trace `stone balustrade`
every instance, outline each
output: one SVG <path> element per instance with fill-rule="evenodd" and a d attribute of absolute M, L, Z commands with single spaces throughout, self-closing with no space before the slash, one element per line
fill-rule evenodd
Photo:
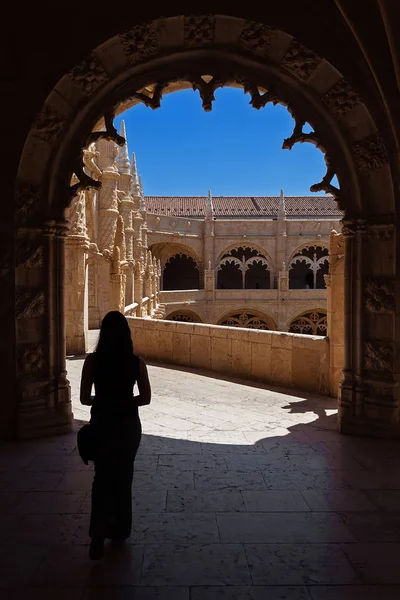
<path fill-rule="evenodd" d="M 196 324 L 128 317 L 136 352 L 144 358 L 149 360 L 209 370 L 229 376 L 253 380 L 325 394 L 329 394 L 329 342 L 327 338 L 277 332 L 201 324 Z"/>

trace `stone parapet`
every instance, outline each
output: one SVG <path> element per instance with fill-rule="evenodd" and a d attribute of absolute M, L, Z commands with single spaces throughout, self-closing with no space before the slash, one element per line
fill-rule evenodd
<path fill-rule="evenodd" d="M 208 370 L 234 377 L 238 377 L 286 387 L 292 387 L 323 394 L 329 394 L 329 344 L 327 338 L 249 329 L 177 322 L 128 317 L 136 352 L 145 358 L 150 360 Z"/>

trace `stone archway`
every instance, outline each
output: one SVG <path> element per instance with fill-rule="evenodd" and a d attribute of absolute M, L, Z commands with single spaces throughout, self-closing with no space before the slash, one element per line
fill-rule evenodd
<path fill-rule="evenodd" d="M 178 322 L 197 323 L 202 323 L 201 318 L 195 312 L 190 310 L 183 309 L 181 310 L 175 310 L 169 313 L 163 320 L 169 320 Z"/>
<path fill-rule="evenodd" d="M 165 263 L 162 278 L 162 290 L 183 290 L 200 289 L 200 277 L 199 268 L 196 262 L 192 257 L 182 253 L 171 256 Z"/>
<path fill-rule="evenodd" d="M 232 310 L 218 319 L 217 324 L 233 327 L 246 328 L 264 330 L 276 330 L 276 325 L 272 317 L 256 309 L 252 309 L 250 306 L 245 308 Z"/>
<path fill-rule="evenodd" d="M 394 298 L 396 269 L 395 204 L 391 174 L 385 143 L 362 98 L 330 63 L 287 34 L 260 23 L 216 15 L 167 18 L 139 25 L 103 44 L 59 81 L 33 124 L 22 154 L 16 185 L 16 269 L 17 411 L 16 428 L 20 438 L 67 430 L 71 427 L 72 414 L 65 368 L 65 339 L 63 297 L 64 243 L 67 228 L 64 213 L 75 192 L 99 184 L 84 173 L 82 160 L 83 148 L 96 139 L 105 138 L 123 142 L 113 127 L 113 115 L 140 101 L 158 108 L 162 94 L 190 86 L 199 91 L 206 111 L 212 107 L 214 89 L 221 85 L 240 85 L 250 94 L 250 104 L 257 109 L 269 102 L 280 102 L 288 106 L 296 121 L 293 133 L 282 145 L 289 150 L 296 142 L 312 142 L 326 151 L 327 173 L 310 190 L 333 193 L 345 214 L 343 231 L 346 241 L 345 365 L 339 400 L 339 424 L 341 431 L 387 435 L 399 433 L 398 355 L 395 343 L 396 320 Z M 335 172 L 341 185 L 340 191 L 331 184 Z M 313 127 L 312 133 L 303 133 L 306 121 Z M 71 175 L 77 175 L 78 182 L 70 189 Z M 384 295 L 383 302 L 376 303 L 376 297 Z M 102 115 L 106 130 L 100 131 Z"/>

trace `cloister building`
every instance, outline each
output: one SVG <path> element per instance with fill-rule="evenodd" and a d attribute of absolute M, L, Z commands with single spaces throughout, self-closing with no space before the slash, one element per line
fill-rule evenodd
<path fill-rule="evenodd" d="M 100 191 L 80 192 L 67 214 L 72 224 L 67 241 L 67 352 L 85 351 L 88 328 L 98 328 L 102 318 L 115 302 L 126 314 L 159 318 L 170 320 L 322 335 L 327 334 L 326 293 L 325 277 L 329 268 L 329 238 L 331 231 L 341 229 L 341 214 L 332 196 L 285 197 L 283 189 L 278 197 L 212 197 L 211 192 L 205 197 L 151 197 L 145 195 L 136 164 L 135 154 L 130 160 L 127 143 L 120 148 L 113 142 L 96 143 L 87 154 L 85 164 L 91 175 L 97 174 L 106 183 Z M 153 277 L 157 277 L 157 302 L 152 302 L 145 276 L 140 278 L 139 265 L 133 263 L 147 258 L 149 251 L 152 257 Z M 121 268 L 113 264 L 110 275 L 107 271 L 107 261 L 111 260 L 116 234 L 119 238 Z M 76 271 L 80 267 L 82 271 L 80 288 L 76 282 Z M 125 124 L 122 120 L 120 135 L 126 137 Z M 118 268 L 121 276 L 115 279 Z M 87 248 L 82 242 L 86 238 Z"/>

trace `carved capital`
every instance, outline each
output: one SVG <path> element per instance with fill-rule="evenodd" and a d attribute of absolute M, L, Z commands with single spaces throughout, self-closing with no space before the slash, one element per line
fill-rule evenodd
<path fill-rule="evenodd" d="M 396 229 L 395 224 L 373 223 L 369 223 L 367 230 L 367 237 L 370 239 L 377 239 L 383 241 L 388 241 L 393 240 Z"/>
<path fill-rule="evenodd" d="M 329 90 L 322 96 L 322 100 L 336 117 L 340 117 L 352 111 L 355 107 L 361 103 L 361 98 L 357 93 L 343 77 Z"/>
<path fill-rule="evenodd" d="M 375 373 L 378 375 L 392 373 L 393 369 L 393 345 L 389 342 L 375 340 L 373 341 L 366 341 L 364 344 L 364 366 L 365 370 Z"/>
<path fill-rule="evenodd" d="M 358 170 L 363 173 L 378 169 L 388 164 L 388 157 L 386 148 L 382 137 L 377 133 L 371 135 L 356 143 L 352 147 L 353 153 Z"/>
<path fill-rule="evenodd" d="M 271 44 L 273 34 L 274 30 L 270 27 L 264 24 L 252 21 L 245 21 L 239 40 L 239 45 L 246 51 L 265 56 L 267 53 Z"/>
<path fill-rule="evenodd" d="M 108 80 L 108 76 L 102 65 L 101 65 L 96 56 L 92 54 L 87 57 L 71 71 L 71 79 L 80 89 L 85 96 L 90 96 L 102 85 Z"/>
<path fill-rule="evenodd" d="M 342 233 L 345 238 L 353 237 L 358 233 L 365 233 L 367 230 L 367 226 L 366 221 L 362 219 L 355 218 L 353 219 L 343 219 L 342 222 L 343 223 L 342 228 Z"/>
<path fill-rule="evenodd" d="M 119 36 L 124 53 L 130 63 L 141 62 L 155 56 L 159 51 L 159 42 L 156 22 L 151 23 L 144 23 L 136 26 Z"/>
<path fill-rule="evenodd" d="M 364 300 L 366 309 L 371 312 L 376 313 L 394 313 L 395 309 L 395 285 L 393 279 L 369 278 L 366 282 L 364 288 Z"/>
<path fill-rule="evenodd" d="M 213 43 L 215 35 L 215 17 L 212 15 L 203 15 L 199 16 L 188 16 L 184 18 L 184 45 L 191 48 L 196 48 L 206 46 Z"/>
<path fill-rule="evenodd" d="M 307 81 L 312 74 L 316 69 L 322 60 L 318 55 L 306 48 L 296 40 L 293 39 L 281 63 L 288 71 L 303 81 Z"/>
<path fill-rule="evenodd" d="M 17 286 L 16 293 L 16 319 L 27 319 L 40 317 L 44 315 L 45 309 L 45 296 L 43 290 L 18 288 Z"/>

